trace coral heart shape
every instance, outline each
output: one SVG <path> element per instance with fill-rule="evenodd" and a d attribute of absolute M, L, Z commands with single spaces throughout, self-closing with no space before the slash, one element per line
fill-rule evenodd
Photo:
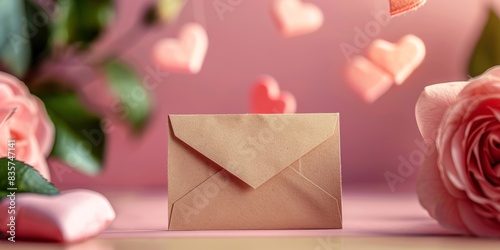
<path fill-rule="evenodd" d="M 402 38 L 395 44 L 380 39 L 374 40 L 367 49 L 367 58 L 393 76 L 395 82 L 400 86 L 422 62 L 426 53 L 425 44 L 421 39 L 413 35 L 407 35 Z"/>
<path fill-rule="evenodd" d="M 205 29 L 201 25 L 194 23 L 188 23 L 181 28 L 178 38 L 166 38 L 161 40 L 156 43 L 153 49 L 153 60 L 161 67 L 172 72 L 194 74 L 198 73 L 201 69 L 208 47 L 208 38 Z"/>
<path fill-rule="evenodd" d="M 262 76 L 254 85 L 251 92 L 251 113 L 263 114 L 284 113 L 294 113 L 296 110 L 296 101 L 293 95 L 289 93 L 284 91 L 280 91 L 279 85 L 275 79 L 269 76 Z"/>
<path fill-rule="evenodd" d="M 369 60 L 361 56 L 356 56 L 347 64 L 345 72 L 345 77 L 348 84 L 361 99 L 368 103 L 372 103 L 379 98 L 390 89 L 393 84 L 392 77 L 387 73 Z"/>
<path fill-rule="evenodd" d="M 304 3 L 299 0 L 274 0 L 272 4 L 272 10 L 276 22 L 281 32 L 288 37 L 300 35 L 312 32 L 320 28 L 323 23 L 323 14 L 320 8 L 310 3 Z"/>

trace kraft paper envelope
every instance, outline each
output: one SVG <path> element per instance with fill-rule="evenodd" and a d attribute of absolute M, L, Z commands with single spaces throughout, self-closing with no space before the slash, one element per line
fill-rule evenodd
<path fill-rule="evenodd" d="M 168 157 L 168 200 L 169 230 L 213 230 L 282 229 L 342 229 L 341 180 L 339 133 L 339 114 L 243 114 L 241 115 L 169 115 Z"/>

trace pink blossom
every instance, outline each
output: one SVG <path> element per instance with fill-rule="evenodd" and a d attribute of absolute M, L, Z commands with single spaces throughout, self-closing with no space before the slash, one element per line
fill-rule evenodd
<path fill-rule="evenodd" d="M 437 220 L 445 227 L 459 233 L 490 237 L 500 237 L 500 67 L 496 67 L 489 70 L 482 75 L 467 82 L 442 83 L 426 87 L 416 104 L 416 117 L 418 126 L 425 141 L 429 144 L 435 144 L 436 150 L 426 158 L 419 175 L 417 182 L 417 190 L 421 204 L 427 209 L 430 215 Z"/>
<path fill-rule="evenodd" d="M 16 78 L 6 73 L 0 72 L 0 157 L 7 157 L 9 151 L 8 140 L 12 139 L 15 140 L 15 146 L 11 147 L 11 152 L 15 154 L 15 158 L 32 166 L 39 171 L 42 176 L 50 181 L 50 173 L 47 164 L 46 159 L 52 148 L 54 141 L 55 131 L 54 126 L 48 116 L 42 101 L 30 94 L 26 86 Z"/>

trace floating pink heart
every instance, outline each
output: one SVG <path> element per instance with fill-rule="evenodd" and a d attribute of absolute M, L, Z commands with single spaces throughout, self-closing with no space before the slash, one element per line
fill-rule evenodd
<path fill-rule="evenodd" d="M 272 12 L 281 32 L 286 36 L 296 36 L 312 32 L 320 28 L 323 22 L 323 12 L 316 6 L 309 3 L 304 3 L 299 0 L 274 0 L 272 4 Z"/>
<path fill-rule="evenodd" d="M 251 113 L 263 114 L 282 113 L 294 113 L 296 110 L 296 101 L 293 95 L 289 93 L 284 91 L 280 92 L 279 86 L 275 79 L 269 76 L 262 76 L 255 84 L 252 89 L 250 99 L 251 103 Z"/>
<path fill-rule="evenodd" d="M 177 39 L 171 38 L 162 39 L 156 43 L 153 49 L 153 59 L 160 67 L 173 72 L 195 74 L 199 72 L 202 66 L 208 46 L 208 38 L 205 30 L 201 25 L 194 23 L 190 23 L 183 26 Z"/>
<path fill-rule="evenodd" d="M 395 44 L 379 39 L 374 41 L 367 49 L 367 57 L 374 63 L 392 75 L 397 85 L 402 84 L 407 78 L 422 62 L 426 53 L 425 45 L 421 39 L 413 35 L 406 35 Z"/>
<path fill-rule="evenodd" d="M 393 77 L 364 57 L 360 56 L 357 56 L 348 62 L 345 72 L 345 77 L 348 84 L 353 89 L 355 93 L 368 103 L 371 103 L 375 101 L 386 92 L 390 89 L 393 84 L 392 78 Z"/>
<path fill-rule="evenodd" d="M 395 15 L 409 11 L 417 8 L 423 6 L 421 5 L 425 4 L 426 0 L 390 0 L 390 13 L 391 15 Z"/>
<path fill-rule="evenodd" d="M 3 199 L 0 203 L 0 211 L 5 214 L 0 215 L 0 230 L 10 236 L 11 228 L 15 233 L 15 239 L 23 239 L 40 240 L 62 242 L 71 242 L 80 241 L 95 236 L 107 227 L 115 219 L 115 212 L 106 198 L 100 194 L 92 191 L 82 190 L 74 190 L 65 192 L 56 196 L 47 196 L 35 194 L 17 194 L 15 197 L 15 213 L 10 213 L 10 207 L 11 199 L 8 197 Z M 11 216 L 15 216 L 15 220 L 14 225 L 11 225 Z"/>

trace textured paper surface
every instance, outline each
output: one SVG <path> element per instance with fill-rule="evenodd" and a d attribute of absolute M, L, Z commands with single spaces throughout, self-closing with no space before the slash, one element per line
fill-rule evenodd
<path fill-rule="evenodd" d="M 289 114 L 251 115 L 169 115 L 168 160 L 169 230 L 214 230 L 237 229 L 321 229 L 342 227 L 340 155 L 339 142 L 339 114 Z"/>

